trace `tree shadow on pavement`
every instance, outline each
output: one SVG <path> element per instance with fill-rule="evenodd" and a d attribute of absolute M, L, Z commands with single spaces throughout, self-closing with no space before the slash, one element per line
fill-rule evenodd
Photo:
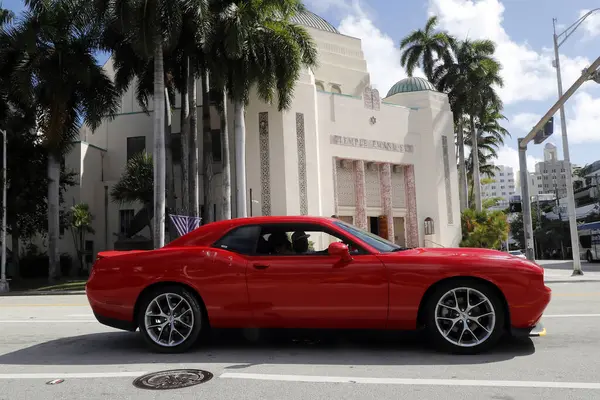
<path fill-rule="evenodd" d="M 111 365 L 169 363 L 215 363 L 232 364 L 231 369 L 239 369 L 261 364 L 358 365 L 450 365 L 495 363 L 533 354 L 535 350 L 533 341 L 529 338 L 522 339 L 504 338 L 494 350 L 483 354 L 465 356 L 440 353 L 433 350 L 420 333 L 325 331 L 314 332 L 308 331 L 261 331 L 261 336 L 255 340 L 246 339 L 239 330 L 214 330 L 195 348 L 184 354 L 156 354 L 147 349 L 139 332 L 106 332 L 61 338 L 0 355 L 0 364 L 9 365 Z"/>

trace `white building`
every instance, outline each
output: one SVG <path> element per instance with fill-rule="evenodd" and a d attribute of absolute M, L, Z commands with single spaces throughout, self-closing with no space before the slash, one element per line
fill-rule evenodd
<path fill-rule="evenodd" d="M 551 143 L 547 143 L 544 148 L 544 161 L 537 163 L 535 167 L 535 174 L 530 186 L 530 193 L 540 194 L 557 193 L 559 198 L 566 197 L 567 180 L 566 173 L 572 173 L 572 169 L 569 163 L 558 159 L 557 149 L 555 145 Z"/>
<path fill-rule="evenodd" d="M 382 101 L 378 92 L 370 89 L 370 76 L 359 39 L 343 35 L 317 15 L 307 12 L 295 20 L 307 28 L 315 40 L 319 53 L 319 68 L 302 72 L 295 89 L 295 97 L 289 111 L 278 112 L 276 107 L 256 100 L 250 102 L 245 113 L 246 132 L 247 188 L 253 192 L 248 206 L 253 215 L 338 215 L 343 219 L 406 246 L 456 246 L 462 237 L 453 131 L 453 118 L 446 95 L 435 91 L 434 87 L 422 78 L 403 79 L 390 89 Z M 113 120 L 105 122 L 94 134 L 82 129 L 81 140 L 66 159 L 67 165 L 79 174 L 79 183 L 66 194 L 66 206 L 80 202 L 88 203 L 93 213 L 95 234 L 89 237 L 88 248 L 92 253 L 113 247 L 118 234 L 122 233 L 141 204 L 121 206 L 112 202 L 109 196 L 111 187 L 119 180 L 129 156 L 144 149 L 151 152 L 153 140 L 152 116 L 144 113 L 135 99 L 135 84 L 122 98 L 120 114 Z M 217 111 L 213 107 L 212 126 L 214 135 L 212 189 L 208 206 L 218 220 L 221 177 L 220 123 Z M 181 208 L 181 176 L 179 163 L 174 155 L 175 192 L 178 196 L 177 209 Z M 233 118 L 229 115 L 230 160 L 234 161 Z M 61 251 L 72 251 L 72 239 L 66 233 L 61 243 Z M 434 234 L 426 236 L 424 229 L 426 219 L 434 221 Z M 173 113 L 172 130 L 179 133 L 179 111 Z M 110 60 L 104 65 L 110 75 L 114 74 Z M 233 218 L 236 210 L 234 185 L 232 192 Z M 232 183 L 237 169 L 232 165 Z M 148 237 L 147 229 L 139 233 Z M 174 108 L 180 108 L 179 97 Z M 200 111 L 198 125 L 202 130 Z"/>
<path fill-rule="evenodd" d="M 498 205 L 502 208 L 508 207 L 509 198 L 517 193 L 515 175 L 513 168 L 505 165 L 498 165 L 493 177 L 490 178 L 491 182 L 482 185 L 482 199 L 499 198 L 500 200 Z M 486 176 L 482 176 L 482 180 L 488 177 Z"/>

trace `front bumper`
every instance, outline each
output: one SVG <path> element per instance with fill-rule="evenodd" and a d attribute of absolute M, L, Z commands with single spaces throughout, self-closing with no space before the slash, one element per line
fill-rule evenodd
<path fill-rule="evenodd" d="M 511 332 L 510 332 L 512 336 L 517 338 L 536 337 L 546 336 L 546 329 L 541 321 L 532 327 L 526 328 L 511 328 Z"/>

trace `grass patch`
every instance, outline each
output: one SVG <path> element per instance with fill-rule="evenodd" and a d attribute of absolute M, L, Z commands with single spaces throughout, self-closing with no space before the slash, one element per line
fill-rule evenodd
<path fill-rule="evenodd" d="M 76 281 L 71 281 L 58 284 L 54 285 L 37 288 L 32 291 L 74 291 L 85 290 L 85 285 L 87 281 L 85 280 L 80 280 Z"/>

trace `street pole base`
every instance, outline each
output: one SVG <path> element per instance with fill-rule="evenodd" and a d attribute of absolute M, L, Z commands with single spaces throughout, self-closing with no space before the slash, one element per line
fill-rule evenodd
<path fill-rule="evenodd" d="M 9 285 L 8 281 L 4 280 L 5 281 L 0 281 L 0 293 L 5 293 L 9 292 Z"/>
<path fill-rule="evenodd" d="M 580 269 L 578 270 L 573 270 L 572 276 L 583 276 L 584 274 L 582 270 Z"/>

